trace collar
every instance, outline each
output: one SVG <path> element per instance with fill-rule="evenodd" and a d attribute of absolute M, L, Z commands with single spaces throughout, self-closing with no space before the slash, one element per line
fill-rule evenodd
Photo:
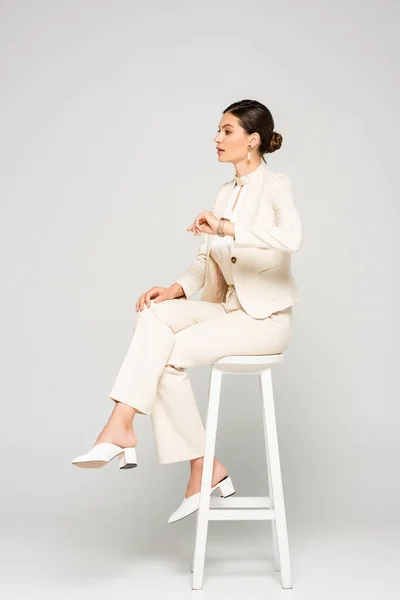
<path fill-rule="evenodd" d="M 235 183 L 235 185 L 244 185 L 254 181 L 255 180 L 260 176 L 264 174 L 266 167 L 265 163 L 262 160 L 260 164 L 255 170 L 245 175 L 239 176 L 235 175 L 233 180 Z"/>

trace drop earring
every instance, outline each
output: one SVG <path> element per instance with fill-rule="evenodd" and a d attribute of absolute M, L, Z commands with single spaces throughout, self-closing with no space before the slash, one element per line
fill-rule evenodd
<path fill-rule="evenodd" d="M 249 143 L 248 148 L 247 160 L 249 161 L 251 160 L 251 156 L 250 152 L 251 146 Z"/>

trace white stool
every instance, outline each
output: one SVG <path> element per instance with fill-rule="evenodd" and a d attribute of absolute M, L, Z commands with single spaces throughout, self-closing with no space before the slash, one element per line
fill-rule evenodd
<path fill-rule="evenodd" d="M 271 371 L 272 366 L 283 361 L 283 353 L 274 355 L 230 356 L 221 358 L 211 365 L 208 412 L 205 433 L 205 445 L 199 509 L 197 513 L 196 536 L 191 570 L 193 574 L 192 590 L 202 589 L 208 526 L 210 520 L 271 520 L 274 557 L 274 571 L 280 571 L 281 587 L 285 589 L 292 589 L 288 537 L 280 463 Z M 269 497 L 215 497 L 210 495 L 215 449 L 222 375 L 230 373 L 239 374 L 259 374 L 263 411 L 263 417 L 267 470 L 268 474 Z"/>

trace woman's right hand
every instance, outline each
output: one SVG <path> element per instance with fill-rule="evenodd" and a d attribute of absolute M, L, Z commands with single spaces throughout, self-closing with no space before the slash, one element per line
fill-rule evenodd
<path fill-rule="evenodd" d="M 136 304 L 136 313 L 139 310 L 143 311 L 145 303 L 148 308 L 150 307 L 150 300 L 154 298 L 156 303 L 162 302 L 162 301 L 170 299 L 174 299 L 176 296 L 174 292 L 171 287 L 167 288 L 154 286 L 149 290 L 145 293 L 140 296 Z"/>

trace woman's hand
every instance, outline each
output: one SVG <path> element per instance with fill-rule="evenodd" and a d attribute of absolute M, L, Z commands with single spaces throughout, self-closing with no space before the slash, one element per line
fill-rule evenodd
<path fill-rule="evenodd" d="M 196 235 L 201 235 L 202 233 L 206 233 L 210 235 L 214 235 L 217 234 L 217 230 L 220 220 L 214 215 L 209 211 L 202 211 L 195 219 L 194 223 L 187 228 L 187 231 L 192 231 Z"/>
<path fill-rule="evenodd" d="M 143 311 L 145 303 L 148 308 L 150 307 L 150 300 L 154 298 L 156 303 L 166 300 L 170 299 L 174 299 L 176 296 L 171 288 L 172 287 L 167 288 L 154 286 L 149 290 L 145 293 L 140 296 L 136 304 L 136 312 L 139 310 Z"/>

